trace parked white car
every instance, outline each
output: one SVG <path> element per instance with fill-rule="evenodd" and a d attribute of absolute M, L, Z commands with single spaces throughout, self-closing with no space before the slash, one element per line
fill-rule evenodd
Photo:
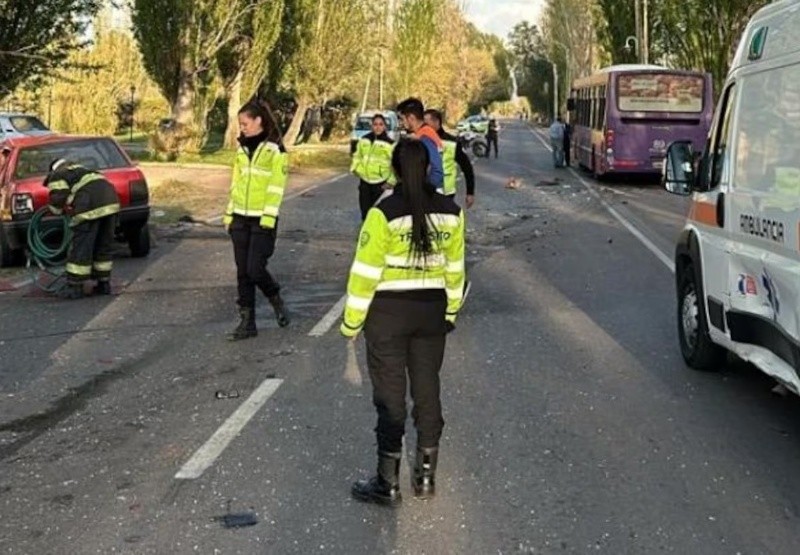
<path fill-rule="evenodd" d="M 51 134 L 53 133 L 38 117 L 28 114 L 20 113 L 0 112 L 0 142 L 8 139 Z"/>

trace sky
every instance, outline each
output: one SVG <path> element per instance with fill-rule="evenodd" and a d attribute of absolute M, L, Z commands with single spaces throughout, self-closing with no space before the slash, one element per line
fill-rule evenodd
<path fill-rule="evenodd" d="M 467 18 L 483 31 L 493 33 L 504 39 L 517 23 L 526 20 L 533 22 L 537 21 L 545 0 L 466 0 L 467 8 Z"/>

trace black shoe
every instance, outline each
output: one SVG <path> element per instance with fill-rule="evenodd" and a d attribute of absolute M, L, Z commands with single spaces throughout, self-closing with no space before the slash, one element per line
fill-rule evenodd
<path fill-rule="evenodd" d="M 415 497 L 419 499 L 432 499 L 435 495 L 435 475 L 438 462 L 438 447 L 433 448 L 418 448 L 412 480 L 412 484 Z"/>
<path fill-rule="evenodd" d="M 268 297 L 268 299 L 273 308 L 279 327 L 286 327 L 290 324 L 290 320 L 288 316 L 284 302 L 279 294 Z"/>
<path fill-rule="evenodd" d="M 84 291 L 82 283 L 68 283 L 65 287 L 58 292 L 57 295 L 59 299 L 68 300 L 76 300 L 85 297 Z"/>
<path fill-rule="evenodd" d="M 402 498 L 399 487 L 399 472 L 401 453 L 386 453 L 380 452 L 377 475 L 367 480 L 360 480 L 354 483 L 351 490 L 352 496 L 359 501 L 394 507 L 400 505 Z"/>
<path fill-rule="evenodd" d="M 112 290 L 110 282 L 104 280 L 102 281 L 98 281 L 93 290 L 94 295 L 112 295 Z"/>
<path fill-rule="evenodd" d="M 234 330 L 228 334 L 228 341 L 237 341 L 255 337 L 258 335 L 255 319 L 255 309 L 251 308 L 239 307 L 240 323 Z"/>

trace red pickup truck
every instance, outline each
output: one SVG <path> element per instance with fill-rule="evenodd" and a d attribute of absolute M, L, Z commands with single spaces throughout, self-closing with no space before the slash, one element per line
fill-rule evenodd
<path fill-rule="evenodd" d="M 48 190 L 42 185 L 52 160 L 63 158 L 103 174 L 114 186 L 120 199 L 122 209 L 117 219 L 117 236 L 128 243 L 133 257 L 143 257 L 148 255 L 150 250 L 149 220 L 149 193 L 146 179 L 120 146 L 112 138 L 57 135 L 8 139 L 0 144 L 0 252 L 0 267 L 10 266 L 21 261 L 27 241 L 28 224 L 33 213 L 48 203 Z"/>

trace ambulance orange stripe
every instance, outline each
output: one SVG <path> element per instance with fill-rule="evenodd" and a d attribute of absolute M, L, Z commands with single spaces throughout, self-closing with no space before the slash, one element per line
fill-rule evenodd
<path fill-rule="evenodd" d="M 693 200 L 689 214 L 689 219 L 702 224 L 714 227 L 719 227 L 717 220 L 717 208 L 716 203 L 712 203 L 695 200 Z"/>

